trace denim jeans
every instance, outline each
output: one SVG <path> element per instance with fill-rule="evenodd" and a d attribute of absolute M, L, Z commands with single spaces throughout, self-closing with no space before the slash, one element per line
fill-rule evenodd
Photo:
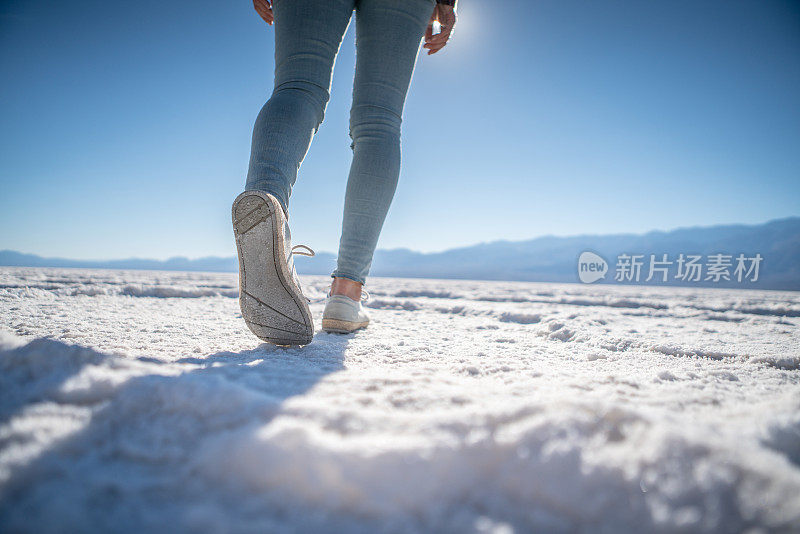
<path fill-rule="evenodd" d="M 246 189 L 267 191 L 279 200 L 288 214 L 288 202 L 300 165 L 323 118 L 329 95 L 334 60 L 354 9 L 356 14 L 356 63 L 350 123 L 353 157 L 347 184 L 337 267 L 332 275 L 365 283 L 379 235 L 395 191 L 400 171 L 400 139 L 402 111 L 423 34 L 434 7 L 434 0 L 274 0 L 275 60 L 274 91 L 258 115 L 254 128 Z"/>

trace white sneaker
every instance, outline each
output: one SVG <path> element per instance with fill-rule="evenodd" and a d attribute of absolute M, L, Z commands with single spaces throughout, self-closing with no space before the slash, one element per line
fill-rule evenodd
<path fill-rule="evenodd" d="M 365 327 L 369 324 L 369 317 L 365 314 L 361 301 L 356 301 L 344 295 L 334 295 L 327 298 L 322 320 L 322 329 L 327 332 L 338 333 L 349 333 Z"/>
<path fill-rule="evenodd" d="M 312 342 L 314 330 L 313 321 L 309 308 L 307 298 L 303 295 L 293 262 L 293 254 L 313 256 L 315 252 L 303 245 L 292 247 L 289 228 L 281 205 L 275 197 L 262 191 L 245 191 L 235 199 L 232 209 L 232 219 L 239 260 L 240 304 L 243 318 L 252 332 L 262 340 L 279 345 L 303 345 Z"/>

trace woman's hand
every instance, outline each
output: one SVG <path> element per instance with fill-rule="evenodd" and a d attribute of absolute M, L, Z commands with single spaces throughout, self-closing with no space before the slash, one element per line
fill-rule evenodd
<path fill-rule="evenodd" d="M 428 49 L 428 55 L 434 54 L 440 50 L 447 44 L 456 23 L 456 14 L 455 7 L 439 3 L 437 3 L 432 15 L 425 33 L 425 41 L 424 48 Z M 440 32 L 434 35 L 433 32 L 433 23 L 438 21 L 440 24 Z"/>
<path fill-rule="evenodd" d="M 261 17 L 267 24 L 272 25 L 274 21 L 274 17 L 270 0 L 253 0 L 254 7 L 257 12 Z"/>

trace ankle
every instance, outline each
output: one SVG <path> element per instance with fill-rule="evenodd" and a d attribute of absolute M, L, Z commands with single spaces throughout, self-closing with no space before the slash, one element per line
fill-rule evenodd
<path fill-rule="evenodd" d="M 330 296 L 339 295 L 346 296 L 355 301 L 361 301 L 362 284 L 358 282 L 345 278 L 335 277 L 331 285 Z"/>

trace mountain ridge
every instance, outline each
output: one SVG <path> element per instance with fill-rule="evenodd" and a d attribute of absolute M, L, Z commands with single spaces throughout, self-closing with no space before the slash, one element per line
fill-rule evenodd
<path fill-rule="evenodd" d="M 562 237 L 549 235 L 519 241 L 499 240 L 424 254 L 408 248 L 382 249 L 376 251 L 371 272 L 372 276 L 534 281 L 543 282 L 578 282 L 577 260 L 582 251 L 591 251 L 603 257 L 608 263 L 608 276 L 597 283 L 619 283 L 614 280 L 615 261 L 620 254 L 642 254 L 646 261 L 652 253 L 659 259 L 664 254 L 674 261 L 681 254 L 707 257 L 716 254 L 731 255 L 734 263 L 738 254 L 744 254 L 749 258 L 759 254 L 764 258 L 756 282 L 729 280 L 688 282 L 672 278 L 649 285 L 669 285 L 697 287 L 722 287 L 800 290 L 800 217 L 789 217 L 755 225 L 737 224 L 700 227 L 683 227 L 672 230 L 652 230 L 645 233 L 589 234 Z M 193 259 L 178 256 L 164 260 L 134 258 L 113 260 L 73 260 L 62 258 L 50 258 L 3 249 L 0 253 L 0 265 L 27 267 L 58 267 L 236 272 L 237 258 L 212 256 Z M 320 251 L 315 257 L 296 262 L 300 274 L 329 274 L 335 266 L 335 254 Z"/>

